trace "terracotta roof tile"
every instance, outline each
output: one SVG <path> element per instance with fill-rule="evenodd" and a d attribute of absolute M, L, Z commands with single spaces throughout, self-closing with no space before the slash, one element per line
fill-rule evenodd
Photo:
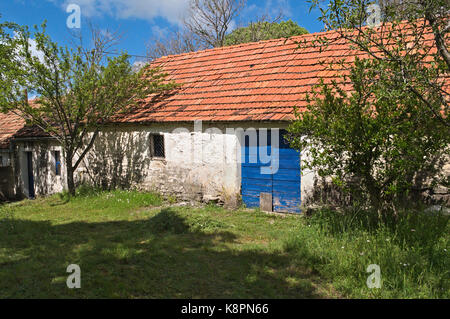
<path fill-rule="evenodd" d="M 342 84 L 344 89 L 351 90 L 351 84 L 343 82 L 342 76 L 349 72 L 336 65 L 333 69 L 329 69 L 327 63 L 334 61 L 343 60 L 347 63 L 352 63 L 361 53 L 354 50 L 342 38 L 322 50 L 311 44 L 316 34 L 307 34 L 287 40 L 278 39 L 214 49 L 163 57 L 154 61 L 152 65 L 161 67 L 168 75 L 168 80 L 173 80 L 183 86 L 165 97 L 149 96 L 142 105 L 116 117 L 113 121 L 138 123 L 153 122 L 180 122 L 197 120 L 210 121 L 288 121 L 294 119 L 293 110 L 296 106 L 300 112 L 307 106 L 306 95 L 323 78 L 325 83 L 331 83 L 332 79 Z M 3 124 L 0 116 L 0 142 L 8 136 L 10 127 Z M 339 37 L 335 31 L 323 33 L 330 40 Z M 301 49 L 297 49 L 296 41 L 304 43 Z M 433 35 L 427 35 L 427 40 L 431 40 Z"/>
<path fill-rule="evenodd" d="M 306 95 L 319 80 L 320 75 L 328 82 L 345 72 L 339 69 L 329 70 L 320 61 L 330 61 L 342 58 L 349 62 L 354 61 L 356 53 L 343 41 L 338 41 L 323 51 L 314 46 L 311 41 L 316 35 L 309 34 L 289 39 L 278 39 L 176 55 L 163 57 L 154 61 L 153 65 L 162 67 L 168 74 L 168 79 L 182 84 L 181 88 L 156 103 L 147 98 L 147 103 L 114 120 L 118 122 L 167 122 L 190 121 L 195 119 L 221 121 L 273 120 L 275 121 L 293 119 L 293 107 L 306 107 Z M 332 39 L 337 37 L 337 32 L 326 32 L 327 38 Z M 305 41 L 306 45 L 299 50 L 296 41 Z"/>
<path fill-rule="evenodd" d="M 9 111 L 11 112 L 5 113 L 0 113 L 0 149 L 4 149 L 9 148 L 10 143 L 11 139 L 16 138 L 43 137 L 50 137 L 50 135 L 38 127 L 31 125 L 26 125 L 26 122 L 23 117 L 19 115 L 20 113 Z M 33 106 L 35 100 L 29 100 L 30 105 Z"/>
<path fill-rule="evenodd" d="M 25 121 L 19 116 L 11 112 L 6 114 L 4 113 L 0 113 L 0 149 L 4 149 L 9 147 L 9 142 L 11 138 L 25 126 Z"/>

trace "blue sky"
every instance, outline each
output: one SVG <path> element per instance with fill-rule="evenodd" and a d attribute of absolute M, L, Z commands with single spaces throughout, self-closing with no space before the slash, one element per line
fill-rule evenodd
<path fill-rule="evenodd" d="M 66 9 L 69 4 L 78 4 L 81 9 L 81 32 L 88 32 L 88 22 L 103 30 L 115 31 L 119 29 L 124 35 L 117 49 L 124 50 L 133 55 L 145 55 L 147 43 L 156 36 L 162 37 L 170 31 L 178 27 L 183 14 L 186 10 L 187 0 L 0 0 L 0 21 L 11 21 L 23 25 L 27 25 L 31 27 L 36 24 L 40 25 L 43 21 L 47 19 L 47 30 L 51 37 L 60 44 L 67 44 L 71 37 L 66 22 L 70 13 L 66 13 Z M 306 0 L 269 0 L 265 1 L 249 0 L 240 20 L 233 23 L 238 26 L 245 25 L 250 21 L 265 14 L 275 15 L 282 9 L 286 19 L 291 19 L 311 32 L 321 31 L 323 25 L 317 20 L 318 14 L 317 10 L 309 13 L 309 6 Z"/>

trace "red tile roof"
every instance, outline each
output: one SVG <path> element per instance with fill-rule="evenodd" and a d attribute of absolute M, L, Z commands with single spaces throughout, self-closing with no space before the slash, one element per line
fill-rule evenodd
<path fill-rule="evenodd" d="M 329 70 L 329 61 L 345 59 L 346 63 L 352 63 L 361 52 L 352 49 L 346 40 L 338 38 L 338 33 L 334 31 L 321 33 L 334 42 L 323 50 L 311 42 L 319 34 L 311 34 L 285 39 L 279 39 L 206 50 L 178 55 L 163 57 L 153 62 L 153 66 L 159 66 L 168 73 L 168 79 L 182 84 L 181 88 L 164 98 L 149 97 L 145 104 L 116 119 L 115 122 L 173 122 L 198 120 L 209 121 L 253 121 L 290 120 L 294 118 L 293 111 L 296 106 L 300 111 L 307 106 L 306 95 L 322 77 L 326 83 L 347 71 L 341 69 Z M 301 49 L 298 48 L 298 42 L 304 43 Z M 345 88 L 350 90 L 351 86 Z"/>
<path fill-rule="evenodd" d="M 0 149 L 5 149 L 9 147 L 9 140 L 18 132 L 25 127 L 25 122 L 22 118 L 15 114 L 11 112 L 6 114 L 4 113 L 0 113 Z"/>
<path fill-rule="evenodd" d="M 26 120 L 16 112 L 11 111 L 5 114 L 0 112 L 0 149 L 5 149 L 9 147 L 10 141 L 13 138 L 50 137 L 50 134 L 44 131 L 36 125 L 26 125 Z M 27 101 L 34 108 L 36 99 Z"/>
<path fill-rule="evenodd" d="M 330 62 L 344 59 L 346 63 L 353 63 L 356 56 L 364 56 L 361 52 L 355 50 L 343 39 L 338 39 L 338 33 L 334 31 L 320 33 L 334 42 L 325 48 L 314 46 L 311 41 L 320 34 L 311 34 L 285 39 L 279 39 L 206 50 L 178 55 L 163 57 L 153 62 L 153 66 L 160 66 L 168 75 L 168 79 L 183 84 L 180 88 L 163 97 L 149 97 L 143 105 L 115 118 L 115 123 L 184 122 L 197 120 L 210 121 L 286 121 L 293 119 L 293 111 L 296 106 L 300 111 L 307 106 L 306 95 L 321 78 L 326 82 L 333 80 L 340 81 L 339 75 L 348 72 L 336 66 L 332 71 L 329 67 Z M 7 141 L 14 133 L 18 136 L 44 136 L 40 133 L 23 128 L 24 122 L 15 115 L 5 115 L 0 113 L 0 147 L 7 147 Z M 351 90 L 351 84 L 343 83 L 345 90 Z M 432 39 L 431 32 L 427 37 L 427 42 Z M 298 42 L 303 42 L 302 48 L 298 48 Z"/>

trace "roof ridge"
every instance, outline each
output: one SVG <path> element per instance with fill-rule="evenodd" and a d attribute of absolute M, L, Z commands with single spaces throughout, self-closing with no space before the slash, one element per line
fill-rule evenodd
<path fill-rule="evenodd" d="M 206 52 L 227 50 L 235 48 L 240 48 L 257 44 L 262 44 L 266 43 L 277 42 L 284 39 L 288 41 L 295 38 L 297 39 L 306 37 L 310 37 L 314 35 L 320 34 L 335 33 L 335 30 L 329 30 L 327 31 L 322 31 L 311 33 L 300 35 L 289 37 L 284 37 L 272 39 L 264 40 L 253 42 L 242 43 L 233 45 L 206 49 L 202 50 L 187 52 L 178 54 L 174 54 L 163 56 L 154 60 L 153 63 L 160 62 L 157 60 L 167 59 L 175 57 L 179 57 L 198 54 Z"/>
<path fill-rule="evenodd" d="M 311 37 L 315 36 L 322 35 L 337 33 L 339 31 L 334 29 L 332 30 L 324 30 L 316 32 L 310 33 L 289 37 L 284 37 L 273 39 L 264 40 L 253 42 L 242 43 L 233 45 L 214 48 L 210 48 L 202 50 L 188 52 L 177 54 L 172 54 L 163 56 L 152 61 L 152 63 L 165 62 L 158 60 L 171 59 L 175 57 L 180 57 L 194 55 L 198 55 L 206 52 L 217 51 L 230 50 L 234 48 L 240 48 L 257 44 L 261 44 L 275 42 L 285 39 L 286 41 L 293 40 L 293 42 L 298 39 Z M 408 25 L 409 21 L 405 20 L 397 23 L 399 25 Z M 364 26 L 363 29 L 370 28 L 369 26 Z M 382 26 L 378 26 L 373 29 L 378 29 Z M 348 30 L 355 33 L 356 29 L 352 30 Z M 391 24 L 390 22 L 383 25 L 387 25 Z"/>

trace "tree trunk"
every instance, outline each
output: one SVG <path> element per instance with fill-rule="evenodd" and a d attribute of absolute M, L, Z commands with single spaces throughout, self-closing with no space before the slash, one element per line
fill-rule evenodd
<path fill-rule="evenodd" d="M 71 196 L 75 196 L 75 191 L 74 174 L 74 170 L 72 164 L 72 156 L 67 155 L 66 159 L 67 183 L 69 195 Z"/>

